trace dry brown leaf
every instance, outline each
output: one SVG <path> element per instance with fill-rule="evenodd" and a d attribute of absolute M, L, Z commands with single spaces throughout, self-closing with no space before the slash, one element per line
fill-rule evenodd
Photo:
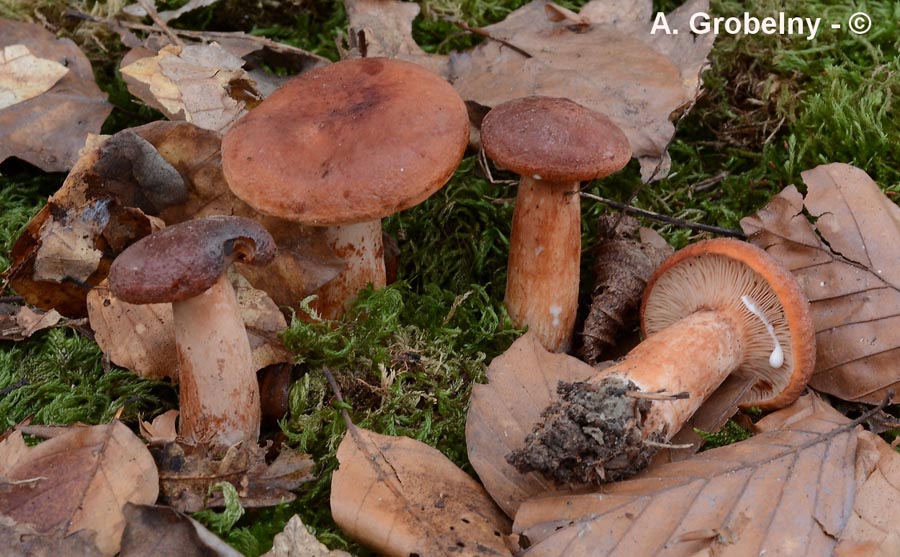
<path fill-rule="evenodd" d="M 350 553 L 339 550 L 330 550 L 316 539 L 307 529 L 299 515 L 294 515 L 288 522 L 283 531 L 275 536 L 272 549 L 261 557 L 352 557 Z"/>
<path fill-rule="evenodd" d="M 331 510 L 335 521 L 344 531 L 375 551 L 389 556 L 406 557 L 413 554 L 434 557 L 442 556 L 511 555 L 504 542 L 509 530 L 508 521 L 480 485 L 434 448 L 409 438 L 384 436 L 352 425 L 336 451 L 340 465 L 333 475 L 331 489 Z"/>
<path fill-rule="evenodd" d="M 176 10 L 169 10 L 159 11 L 158 15 L 162 21 L 167 22 L 174 20 L 185 14 L 195 10 L 215 4 L 218 0 L 190 0 Z M 138 17 L 145 17 L 148 15 L 145 9 L 139 4 L 130 4 L 122 9 L 123 12 Z"/>
<path fill-rule="evenodd" d="M 593 494 L 532 500 L 522 505 L 513 528 L 535 543 L 526 554 L 532 556 L 627 555 L 631 557 L 666 555 L 830 555 L 850 516 L 854 497 L 859 500 L 853 471 L 857 455 L 857 430 L 846 427 L 849 421 L 814 395 L 808 395 L 786 410 L 784 416 L 775 413 L 771 429 L 740 443 L 708 451 L 681 462 L 661 466 L 635 479 L 606 486 Z"/>
<path fill-rule="evenodd" d="M 90 531 L 82 530 L 64 537 L 53 537 L 43 534 L 26 524 L 17 524 L 12 518 L 0 515 L 0 554 L 5 556 L 50 557 L 76 556 L 81 557 L 103 557 L 93 540 L 95 534 Z"/>
<path fill-rule="evenodd" d="M 122 423 L 115 421 L 110 424 L 77 428 L 31 448 L 25 448 L 19 432 L 15 432 L 0 444 L 0 465 L 0 513 L 11 517 L 18 522 L 32 525 L 40 532 L 48 535 L 65 536 L 84 529 L 96 532 L 95 543 L 104 555 L 113 555 L 118 551 L 125 522 L 122 507 L 127 502 L 146 504 L 154 502 L 158 494 L 158 476 L 152 457 L 142 442 Z M 9 456 L 8 451 L 16 451 L 16 456 Z"/>
<path fill-rule="evenodd" d="M 472 391 L 466 424 L 466 440 L 469 460 L 488 492 L 509 517 L 514 517 L 521 503 L 529 498 L 570 490 L 555 486 L 554 482 L 537 473 L 522 474 L 507 462 L 505 457 L 520 447 L 545 408 L 557 400 L 557 385 L 559 381 L 572 382 L 586 380 L 597 373 L 597 369 L 567 355 L 551 353 L 544 349 L 532 333 L 527 333 L 514 342 L 506 352 L 492 361 L 487 372 L 488 384 L 476 384 Z"/>
<path fill-rule="evenodd" d="M 494 40 L 486 40 L 470 52 L 451 56 L 449 78 L 464 99 L 490 107 L 512 99 L 532 95 L 564 97 L 609 116 L 627 134 L 634 157 L 641 160 L 642 173 L 646 179 L 664 155 L 666 146 L 675 131 L 670 116 L 692 101 L 699 87 L 698 75 L 712 46 L 714 34 L 695 36 L 689 30 L 687 17 L 692 13 L 708 11 L 708 0 L 691 0 L 667 16 L 670 28 L 679 30 L 679 34 L 652 33 L 651 2 L 610 2 L 595 0 L 583 6 L 577 18 L 591 21 L 590 25 L 573 25 L 567 20 L 558 21 L 558 12 L 547 13 L 545 0 L 536 0 L 512 13 L 503 21 L 485 28 L 493 37 L 515 45 L 518 50 Z"/>
<path fill-rule="evenodd" d="M 592 365 L 609 358 L 609 350 L 616 346 L 619 336 L 632 330 L 638 322 L 638 311 L 646 284 L 655 270 L 675 250 L 665 240 L 654 231 L 641 227 L 636 219 L 626 216 L 620 220 L 620 214 L 603 214 L 600 219 L 599 234 L 600 240 L 594 251 L 594 266 L 595 284 L 591 294 L 592 300 L 582 333 L 582 345 L 579 352 L 582 359 Z M 642 240 L 641 233 L 647 238 Z"/>
<path fill-rule="evenodd" d="M 750 241 L 763 248 L 793 272 L 811 303 L 817 346 L 816 370 L 810 382 L 812 387 L 847 400 L 878 404 L 889 391 L 897 391 L 900 384 L 896 362 L 900 354 L 900 260 L 896 246 L 900 238 L 900 210 L 863 171 L 847 164 L 833 163 L 801 173 L 808 190 L 805 200 L 793 185 L 778 193 L 764 209 L 740 222 Z"/>
<path fill-rule="evenodd" d="M 32 54 L 26 45 L 15 44 L 6 46 L 0 51 L 0 110 L 38 96 L 53 87 L 68 71 L 65 66 L 55 61 L 38 58 Z"/>
<path fill-rule="evenodd" d="M 38 331 L 59 325 L 74 325 L 72 321 L 64 319 L 55 309 L 48 312 L 24 306 L 0 303 L 0 340 L 11 340 L 18 341 L 25 340 Z"/>
<path fill-rule="evenodd" d="M 101 231 L 89 235 L 81 252 L 91 261 L 95 252 L 102 254 L 93 272 L 83 282 L 88 286 L 96 286 L 105 278 L 112 259 L 129 244 L 159 228 L 158 216 L 169 225 L 196 217 L 220 214 L 236 214 L 261 221 L 275 238 L 279 251 L 275 261 L 264 269 L 239 268 L 255 287 L 266 291 L 279 306 L 297 306 L 300 301 L 339 274 L 344 265 L 322 241 L 322 230 L 259 215 L 230 192 L 221 171 L 220 135 L 184 122 L 156 122 L 121 132 L 80 159 L 60 189 L 28 224 L 12 248 L 11 286 L 31 304 L 44 309 L 52 308 L 69 317 L 86 316 L 86 286 L 67 280 L 60 283 L 35 279 L 35 267 L 39 265 L 43 239 L 72 227 L 71 222 L 84 220 L 88 206 L 98 221 L 95 225 L 79 224 L 79 230 Z M 51 277 L 76 275 L 83 277 L 90 267 L 83 258 L 67 259 L 64 251 L 54 256 L 55 270 Z"/>
<path fill-rule="evenodd" d="M 119 557 L 158 557 L 167 556 L 190 557 L 240 557 L 242 554 L 231 547 L 198 522 L 172 508 L 152 505 L 137 505 L 129 503 L 124 506 L 124 514 L 127 520 L 122 540 L 122 547 Z"/>
<path fill-rule="evenodd" d="M 68 71 L 48 90 L 37 96 L 0 109 L 0 163 L 10 157 L 17 157 L 49 172 L 65 171 L 73 166 L 89 133 L 99 133 L 102 124 L 112 109 L 105 96 L 96 85 L 89 61 L 73 42 L 67 39 L 58 39 L 39 25 L 29 23 L 0 19 L 0 49 L 14 45 L 24 46 L 34 57 L 64 66 Z"/>
<path fill-rule="evenodd" d="M 121 72 L 131 92 L 146 103 L 161 111 L 171 120 L 184 120 L 204 129 L 223 132 L 244 113 L 247 99 L 259 100 L 261 96 L 255 89 L 247 74 L 242 68 L 244 61 L 233 55 L 216 43 L 179 46 L 171 45 L 162 48 L 156 55 L 140 58 L 121 68 Z M 135 81 L 145 86 L 134 87 Z"/>
<path fill-rule="evenodd" d="M 151 444 L 158 444 L 176 441 L 177 436 L 176 421 L 179 415 L 179 411 L 173 409 L 157 416 L 150 423 L 143 421 L 139 421 L 140 433 Z"/>

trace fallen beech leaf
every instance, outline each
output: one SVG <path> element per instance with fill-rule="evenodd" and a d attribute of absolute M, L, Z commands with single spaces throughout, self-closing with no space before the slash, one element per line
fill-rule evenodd
<path fill-rule="evenodd" d="M 339 274 L 344 266 L 322 239 L 323 230 L 260 215 L 231 194 L 221 171 L 220 135 L 185 122 L 156 122 L 120 132 L 79 160 L 60 189 L 28 224 L 11 249 L 10 285 L 31 304 L 46 309 L 54 308 L 70 318 L 87 314 L 85 286 L 68 281 L 60 283 L 38 280 L 34 276 L 44 236 L 85 216 L 87 207 L 94 207 L 92 215 L 108 220 L 101 231 L 92 234 L 83 251 L 88 256 L 96 250 L 102 255 L 93 273 L 83 282 L 95 287 L 105 278 L 111 261 L 124 247 L 159 228 L 158 216 L 168 225 L 197 217 L 221 214 L 233 214 L 259 220 L 275 238 L 279 251 L 274 262 L 261 270 L 238 264 L 239 271 L 257 288 L 266 291 L 278 306 L 297 306 L 304 298 Z M 73 261 L 70 271 L 64 252 L 54 259 L 60 266 L 53 275 L 84 276 L 88 268 L 82 259 Z M 79 229 L 97 231 L 101 226 L 82 224 Z"/>
<path fill-rule="evenodd" d="M 544 349 L 532 333 L 527 333 L 514 342 L 507 351 L 493 360 L 487 371 L 488 384 L 477 384 L 473 386 L 466 423 L 466 439 L 469 460 L 490 495 L 509 517 L 514 517 L 521 503 L 533 497 L 568 491 L 572 488 L 559 488 L 550 480 L 537 473 L 522 474 L 506 461 L 506 455 L 521 447 L 523 441 L 541 416 L 541 412 L 557 400 L 556 388 L 559 381 L 572 382 L 586 380 L 597 373 L 597 369 L 567 355 L 551 353 Z"/>
<path fill-rule="evenodd" d="M 330 550 L 316 539 L 308 530 L 298 515 L 294 515 L 288 522 L 283 531 L 275 536 L 272 549 L 261 557 L 352 557 L 350 553 L 339 550 Z"/>
<path fill-rule="evenodd" d="M 168 556 L 189 557 L 240 557 L 242 554 L 231 547 L 198 522 L 178 511 L 169 507 L 150 505 L 136 505 L 128 502 L 124 507 L 124 514 L 127 521 L 122 539 L 122 546 L 119 557 L 153 557 Z"/>
<path fill-rule="evenodd" d="M 503 542 L 509 531 L 508 520 L 496 506 L 481 486 L 435 449 L 410 438 L 385 436 L 350 425 L 336 453 L 341 466 L 333 473 L 331 489 L 331 510 L 335 521 L 344 531 L 375 551 L 393 557 L 407 557 L 411 555 L 445 556 L 512 555 Z"/>
<path fill-rule="evenodd" d="M 708 0 L 691 0 L 666 16 L 670 26 L 680 34 L 652 33 L 652 7 L 649 1 L 623 3 L 595 0 L 583 6 L 577 17 L 591 24 L 572 25 L 568 20 L 556 21 L 558 13 L 547 14 L 545 0 L 536 0 L 508 15 L 504 21 L 484 28 L 491 36 L 516 46 L 518 50 L 498 41 L 486 40 L 470 52 L 451 56 L 449 77 L 463 99 L 491 107 L 512 99 L 532 95 L 565 97 L 606 115 L 624 131 L 630 142 L 634 157 L 640 159 L 644 178 L 648 177 L 665 153 L 666 146 L 675 131 L 670 116 L 691 102 L 699 86 L 699 73 L 712 46 L 714 35 L 693 36 L 687 23 L 690 14 L 708 11 Z"/>
<path fill-rule="evenodd" d="M 56 557 L 67 556 L 90 557 L 103 557 L 93 540 L 94 532 L 81 530 L 65 537 L 48 536 L 39 532 L 27 524 L 18 524 L 12 519 L 6 516 L 0 515 L 0 547 L 3 555 L 35 557 Z"/>
<path fill-rule="evenodd" d="M 10 450 L 19 451 L 19 456 L 0 458 L 4 466 L 0 470 L 0 513 L 11 517 L 20 523 L 29 523 L 42 533 L 65 536 L 83 529 L 96 531 L 95 543 L 104 555 L 114 555 L 118 550 L 125 523 L 122 507 L 126 502 L 153 503 L 158 495 L 158 475 L 153 460 L 143 443 L 122 423 L 115 421 L 110 424 L 77 428 L 24 451 L 20 432 L 15 432 L 0 444 L 0 454 Z"/>
<path fill-rule="evenodd" d="M 620 214 L 605 214 L 600 218 L 599 235 L 601 239 L 594 251 L 594 266 L 595 284 L 591 293 L 592 301 L 584 325 L 580 355 L 583 360 L 592 365 L 609 358 L 608 350 L 616 346 L 620 334 L 630 332 L 638 322 L 638 311 L 647 282 L 656 269 L 674 250 L 655 231 L 641 227 L 636 219 L 626 216 L 620 220 Z M 638 238 L 643 233 L 648 240 Z M 618 222 L 616 230 L 610 228 Z"/>
<path fill-rule="evenodd" d="M 854 498 L 859 499 L 853 471 L 857 453 L 858 429 L 847 428 L 849 421 L 814 395 L 808 395 L 784 411 L 789 418 L 783 421 L 776 412 L 776 425 L 784 425 L 786 429 L 771 429 L 743 442 L 705 452 L 684 461 L 660 466 L 633 480 L 608 485 L 596 493 L 531 500 L 521 506 L 513 529 L 535 543 L 525 554 L 531 556 L 627 555 L 632 556 L 680 555 L 830 555 L 850 516 Z"/>
<path fill-rule="evenodd" d="M 157 13 L 162 21 L 167 22 L 174 20 L 185 14 L 195 10 L 215 4 L 219 0 L 190 0 L 176 10 L 164 10 Z M 122 9 L 127 14 L 142 18 L 148 15 L 145 9 L 139 4 L 130 4 Z"/>
<path fill-rule="evenodd" d="M 179 414 L 179 410 L 169 410 L 153 419 L 150 423 L 143 421 L 139 421 L 140 433 L 149 443 L 163 443 L 175 441 L 177 437 L 176 422 Z"/>
<path fill-rule="evenodd" d="M 64 320 L 60 314 L 54 310 L 47 312 L 33 309 L 27 306 L 22 306 L 0 303 L 0 340 L 13 340 L 18 341 L 27 339 L 33 334 L 38 331 L 55 326 L 62 321 L 63 326 L 69 324 L 69 320 Z"/>
<path fill-rule="evenodd" d="M 243 507 L 262 507 L 293 501 L 296 497 L 292 492 L 303 483 L 312 479 L 312 474 L 315 464 L 307 455 L 282 447 L 278 457 L 271 465 L 265 462 L 266 449 L 256 445 L 251 446 L 237 445 L 229 448 L 225 455 L 212 454 L 205 446 L 192 446 L 176 442 L 151 445 L 151 451 L 159 469 L 161 500 L 182 512 L 195 512 L 208 507 L 222 506 L 225 502 L 220 490 L 209 496 L 209 487 L 223 481 L 231 483 L 236 489 Z"/>
<path fill-rule="evenodd" d="M 246 99 L 261 99 L 243 68 L 243 60 L 231 54 L 216 43 L 179 46 L 171 45 L 162 48 L 155 56 L 141 58 L 120 69 L 131 92 L 148 104 L 160 110 L 170 119 L 191 122 L 201 128 L 223 132 L 245 112 Z M 131 87 L 135 81 L 149 86 L 151 97 L 147 97 L 145 87 Z"/>
<path fill-rule="evenodd" d="M 55 85 L 68 71 L 65 66 L 52 60 L 46 60 L 35 57 L 25 45 L 9 45 L 0 50 L 0 110 L 21 102 L 35 97 L 45 92 Z"/>
<path fill-rule="evenodd" d="M 73 42 L 67 39 L 57 39 L 40 25 L 0 19 L 0 50 L 12 46 L 27 48 L 33 57 L 64 67 L 68 71 L 46 91 L 38 95 L 0 109 L 0 163 L 10 157 L 17 157 L 49 172 L 65 171 L 72 167 L 78 158 L 77 154 L 89 133 L 99 133 L 102 124 L 112 109 L 105 96 L 96 85 L 89 61 Z"/>
<path fill-rule="evenodd" d="M 763 248 L 793 272 L 811 303 L 817 345 L 816 370 L 810 382 L 812 387 L 847 400 L 877 404 L 890 392 L 900 387 L 896 364 L 900 351 L 900 262 L 896 247 L 900 237 L 900 210 L 863 171 L 847 164 L 833 163 L 801 173 L 808 190 L 805 200 L 793 185 L 778 193 L 765 208 L 740 222 L 750 241 Z"/>

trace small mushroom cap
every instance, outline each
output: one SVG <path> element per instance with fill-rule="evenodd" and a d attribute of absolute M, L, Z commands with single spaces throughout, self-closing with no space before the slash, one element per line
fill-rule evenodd
<path fill-rule="evenodd" d="M 235 260 L 256 265 L 265 265 L 274 258 L 276 251 L 274 240 L 260 224 L 248 218 L 229 216 L 212 216 L 183 222 L 163 229 L 132 244 L 113 261 L 109 274 L 109 286 L 113 295 L 126 302 L 134 304 L 163 303 L 189 299 L 209 289 Z"/>
<path fill-rule="evenodd" d="M 303 74 L 287 83 L 241 119 L 225 135 L 222 146 L 223 170 L 233 193 L 262 213 L 311 225 L 349 224 L 376 220 L 422 202 L 447 182 L 462 159 L 468 140 L 468 118 L 465 104 L 450 84 L 441 77 L 417 65 L 392 59 L 367 58 L 341 61 Z"/>
<path fill-rule="evenodd" d="M 494 107 L 482 121 L 481 141 L 487 155 L 500 166 L 520 175 L 553 182 L 580 182 L 605 177 L 623 168 L 630 161 L 631 149 L 627 137 L 611 120 L 568 99 L 536 96 L 512 100 Z"/>
<path fill-rule="evenodd" d="M 732 239 L 715 239 L 695 243 L 677 252 L 663 263 L 649 281 L 642 303 L 642 328 L 645 335 L 651 335 L 697 310 L 716 310 L 729 312 L 743 328 L 743 365 L 734 373 L 758 378 L 740 405 L 776 409 L 790 404 L 802 393 L 813 371 L 815 362 L 815 333 L 808 301 L 793 275 L 764 251 L 748 243 Z M 779 360 L 773 333 L 781 350 L 781 366 Z"/>

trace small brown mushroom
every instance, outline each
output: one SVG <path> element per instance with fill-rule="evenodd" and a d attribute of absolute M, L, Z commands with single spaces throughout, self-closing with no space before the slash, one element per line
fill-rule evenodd
<path fill-rule="evenodd" d="M 233 193 L 260 212 L 307 225 L 328 227 L 328 243 L 348 266 L 336 279 L 319 289 L 314 307 L 329 319 L 342 315 L 346 303 L 368 284 L 378 288 L 386 284 L 380 219 L 422 202 L 447 182 L 461 160 L 468 141 L 468 119 L 465 105 L 451 85 L 442 78 L 415 64 L 391 59 L 369 58 L 346 60 L 305 73 L 284 85 L 239 121 L 224 136 L 222 147 L 224 173 Z"/>
<path fill-rule="evenodd" d="M 604 177 L 624 167 L 631 155 L 629 143 L 623 132 L 606 117 L 567 99 L 543 97 L 529 97 L 504 103 L 492 109 L 483 120 L 481 134 L 482 144 L 488 156 L 500 166 L 521 176 L 514 212 L 510 244 L 506 293 L 507 308 L 514 322 L 537 334 L 543 346 L 552 352 L 564 352 L 570 348 L 576 319 L 580 269 L 581 243 L 581 224 L 579 182 Z"/>
<path fill-rule="evenodd" d="M 112 294 L 128 303 L 141 304 L 171 302 L 173 307 L 175 336 L 180 374 L 180 436 L 189 444 L 207 444 L 220 449 L 242 442 L 257 443 L 260 423 L 260 396 L 248 338 L 233 289 L 226 275 L 227 268 L 234 260 L 262 266 L 272 260 L 276 250 L 273 239 L 263 227 L 250 219 L 228 216 L 213 216 L 177 224 L 150 235 L 130 246 L 115 259 L 110 269 L 109 284 Z"/>
<path fill-rule="evenodd" d="M 724 238 L 695 243 L 667 259 L 650 280 L 642 303 L 642 328 L 647 338 L 618 363 L 603 370 L 587 382 L 560 385 L 560 401 L 549 409 L 548 418 L 526 441 L 528 448 L 514 453 L 508 458 L 521 470 L 539 470 L 562 481 L 600 482 L 624 478 L 642 469 L 662 443 L 674 436 L 709 396 L 732 374 L 748 385 L 739 405 L 773 409 L 788 405 L 800 395 L 813 371 L 815 356 L 815 339 L 809 304 L 792 274 L 761 250 L 747 243 Z M 578 447 L 580 454 L 572 455 L 571 448 Z"/>

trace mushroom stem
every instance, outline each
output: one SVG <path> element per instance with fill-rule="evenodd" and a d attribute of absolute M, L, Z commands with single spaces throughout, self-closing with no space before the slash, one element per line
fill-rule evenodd
<path fill-rule="evenodd" d="M 260 403 L 259 390 L 249 342 L 234 290 L 224 272 L 213 286 L 197 296 L 173 303 L 175 334 L 180 372 L 180 434 L 189 444 L 209 444 L 218 448 L 226 448 L 240 442 L 256 443 L 260 425 Z"/>
<path fill-rule="evenodd" d="M 315 291 L 317 298 L 311 305 L 326 319 L 337 319 L 346 311 L 347 307 L 356 297 L 359 291 L 371 284 L 375 288 L 380 288 L 386 285 L 386 279 L 381 219 L 354 224 L 331 226 L 326 229 L 326 241 L 337 256 L 345 261 L 347 265 L 339 275 Z"/>
<path fill-rule="evenodd" d="M 577 312 L 581 245 L 580 197 L 571 193 L 578 191 L 578 182 L 555 183 L 545 182 L 532 177 L 523 176 L 520 183 L 513 216 L 506 293 L 506 304 L 510 315 L 517 326 L 526 326 L 535 333 L 543 346 L 553 352 L 566 352 L 571 344 Z"/>

